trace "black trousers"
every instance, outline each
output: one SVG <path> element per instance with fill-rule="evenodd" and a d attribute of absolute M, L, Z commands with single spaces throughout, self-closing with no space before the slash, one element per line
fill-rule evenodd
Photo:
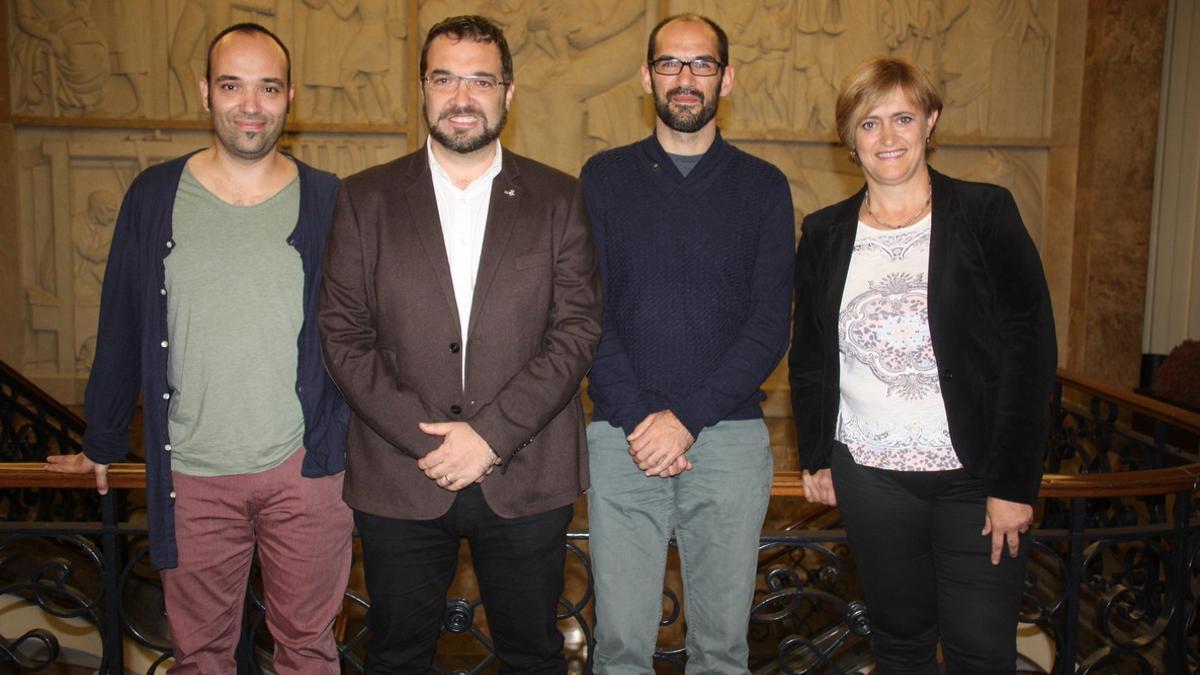
<path fill-rule="evenodd" d="M 478 484 L 459 492 L 450 510 L 444 516 L 426 521 L 393 519 L 355 511 L 355 521 L 362 539 L 365 580 L 371 603 L 367 618 L 373 636 L 366 648 L 365 673 L 423 674 L 431 670 L 445 610 L 447 592 L 455 574 L 460 538 L 468 541 L 493 642 L 503 673 L 566 673 L 562 636 L 555 618 L 564 583 L 565 537 L 574 509 L 571 505 L 531 516 L 508 519 L 496 515 L 487 504 Z"/>
<path fill-rule="evenodd" d="M 937 674 L 936 648 L 940 637 L 947 673 L 1014 673 L 1016 665 L 1016 632 L 1030 536 L 1022 535 L 1019 558 L 1011 558 L 1005 550 L 997 567 L 990 563 L 991 537 L 980 534 L 985 522 L 986 504 L 982 480 L 969 476 L 964 470 L 933 472 L 908 472 L 881 470 L 857 465 L 843 446 L 833 451 L 831 466 L 835 490 L 864 591 L 872 633 L 872 648 L 880 675 L 895 673 Z"/>

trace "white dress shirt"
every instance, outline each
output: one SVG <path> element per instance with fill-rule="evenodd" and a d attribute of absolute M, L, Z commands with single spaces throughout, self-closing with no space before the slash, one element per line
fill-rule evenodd
<path fill-rule="evenodd" d="M 449 264 L 460 321 L 462 370 L 462 384 L 465 388 L 468 329 L 474 290 L 489 210 L 492 182 L 501 170 L 502 150 L 499 141 L 495 142 L 496 150 L 493 161 L 487 170 L 463 189 L 458 188 L 438 162 L 431 147 L 431 141 L 427 141 L 427 149 L 442 231 Z"/>

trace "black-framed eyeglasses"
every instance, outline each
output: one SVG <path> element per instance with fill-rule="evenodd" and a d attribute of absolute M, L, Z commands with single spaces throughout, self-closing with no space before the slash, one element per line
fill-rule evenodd
<path fill-rule="evenodd" d="M 469 90 L 481 94 L 491 94 L 510 84 L 510 82 L 503 81 L 489 75 L 457 75 L 446 73 L 438 73 L 422 78 L 422 82 L 432 90 L 443 93 L 449 93 L 457 90 L 460 82 L 466 82 Z"/>
<path fill-rule="evenodd" d="M 686 64 L 693 75 L 699 77 L 709 77 L 717 75 L 726 64 L 720 62 L 714 59 L 706 57 L 701 57 L 686 61 L 671 57 L 660 57 L 649 62 L 654 72 L 661 75 L 678 75 Z"/>

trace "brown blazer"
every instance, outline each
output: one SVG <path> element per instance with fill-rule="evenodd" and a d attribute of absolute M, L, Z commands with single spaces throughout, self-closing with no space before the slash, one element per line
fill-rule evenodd
<path fill-rule="evenodd" d="M 420 421 L 467 421 L 491 446 L 504 465 L 483 480 L 482 489 L 489 506 L 504 518 L 535 514 L 571 503 L 588 485 L 586 441 L 578 386 L 589 367 L 601 332 L 601 293 L 589 222 L 577 179 L 504 149 L 501 173 L 494 179 L 467 336 L 462 335 L 427 155 L 424 149 L 344 179 L 340 187 L 326 257 L 318 320 L 328 369 L 352 408 L 344 500 L 357 510 L 392 518 L 431 519 L 446 513 L 455 497 L 420 472 L 416 461 L 439 445 L 441 438 L 425 435 L 417 426 Z M 462 384 L 461 347 L 468 344 L 465 392 Z"/>

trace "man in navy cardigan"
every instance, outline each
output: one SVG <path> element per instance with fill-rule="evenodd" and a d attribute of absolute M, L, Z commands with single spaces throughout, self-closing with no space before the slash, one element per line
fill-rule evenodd
<path fill-rule="evenodd" d="M 754 587 L 758 537 L 770 495 L 772 462 L 768 432 L 762 419 L 760 386 L 786 350 L 793 264 L 793 210 L 787 179 L 777 168 L 722 141 L 714 119 L 719 98 L 730 93 L 734 75 L 725 34 L 713 21 L 693 14 L 667 18 L 652 31 L 642 72 L 644 89 L 653 96 L 658 111 L 654 135 L 638 143 L 604 152 L 590 159 L 581 174 L 602 273 L 605 302 L 602 337 L 588 380 L 595 413 L 588 434 L 592 486 L 588 492 L 590 539 L 597 591 L 596 670 L 605 673 L 649 673 L 662 606 L 661 587 L 669 538 L 676 538 L 686 590 L 688 671 L 743 674 L 747 669 L 746 629 Z"/>
<path fill-rule="evenodd" d="M 283 673 L 339 673 L 340 669 L 331 624 L 339 612 L 351 560 L 351 512 L 341 500 L 348 410 L 323 368 L 315 317 L 323 251 L 331 220 L 338 179 L 279 152 L 278 145 L 293 92 L 288 50 L 272 33 L 258 24 L 238 24 L 220 33 L 210 45 L 208 71 L 199 84 L 201 97 L 211 114 L 216 143 L 205 149 L 147 169 L 131 184 L 118 218 L 104 281 L 96 355 L 86 393 L 87 428 L 81 455 L 48 457 L 48 471 L 94 473 L 100 494 L 106 493 L 108 464 L 125 459 L 129 426 L 140 392 L 144 399 L 144 431 L 152 564 L 161 569 L 175 660 L 171 673 L 232 673 L 249 568 L 257 548 L 262 570 L 269 627 L 276 643 L 274 670 Z"/>

